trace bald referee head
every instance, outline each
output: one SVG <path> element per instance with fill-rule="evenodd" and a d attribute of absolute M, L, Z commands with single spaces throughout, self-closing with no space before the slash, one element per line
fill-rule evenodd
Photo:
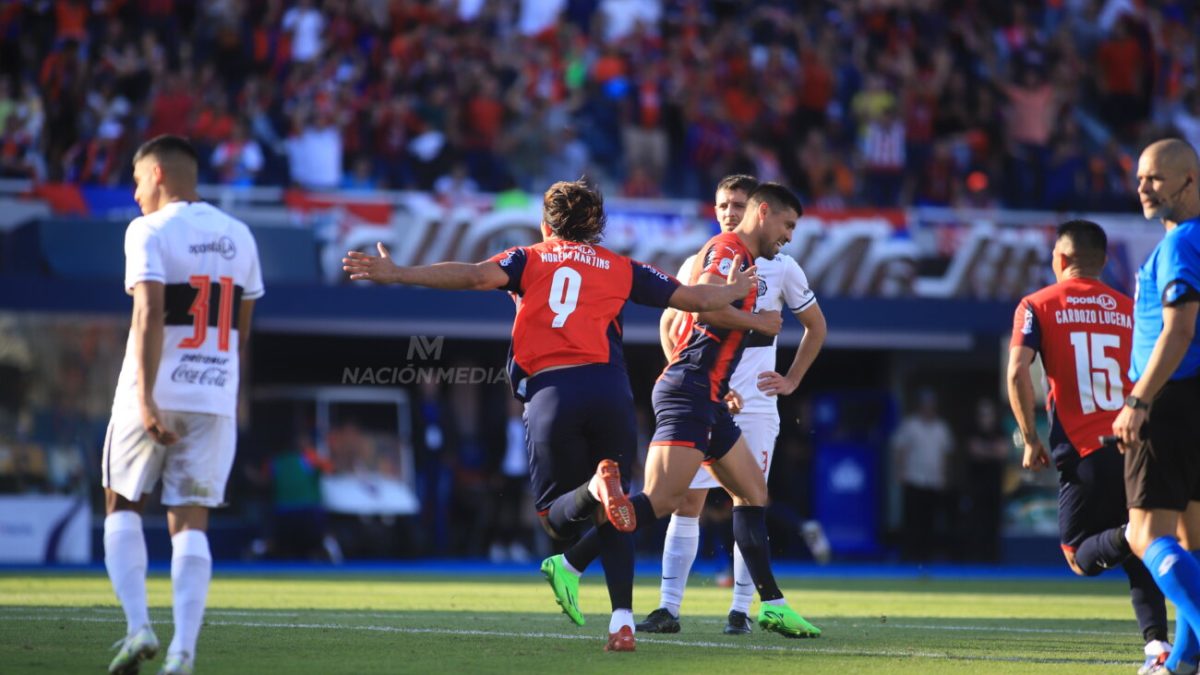
<path fill-rule="evenodd" d="M 1143 152 L 1139 160 L 1137 175 L 1139 197 L 1146 219 L 1159 219 L 1168 230 L 1173 229 L 1177 224 L 1200 216 L 1200 161 L 1194 148 L 1188 143 L 1180 139 L 1168 138 L 1151 143 Z"/>
<path fill-rule="evenodd" d="M 150 215 L 169 203 L 177 201 L 200 201 L 197 191 L 198 175 L 198 157 L 196 151 L 186 139 L 172 135 L 161 135 L 142 144 L 135 154 L 133 161 L 135 188 L 134 198 L 144 215 Z"/>

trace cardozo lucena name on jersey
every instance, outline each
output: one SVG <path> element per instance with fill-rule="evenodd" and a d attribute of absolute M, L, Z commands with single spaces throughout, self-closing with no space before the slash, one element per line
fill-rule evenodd
<path fill-rule="evenodd" d="M 1132 320 L 1129 314 L 1115 311 L 1117 304 L 1114 298 L 1106 294 L 1101 295 L 1084 297 L 1074 296 L 1069 296 L 1065 299 L 1068 305 L 1097 305 L 1100 309 L 1087 307 L 1079 308 L 1071 307 L 1055 310 L 1055 319 L 1057 324 L 1082 323 L 1113 325 L 1125 328 L 1132 328 Z"/>

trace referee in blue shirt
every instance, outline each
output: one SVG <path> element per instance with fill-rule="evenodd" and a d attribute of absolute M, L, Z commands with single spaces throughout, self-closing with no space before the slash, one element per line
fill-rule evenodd
<path fill-rule="evenodd" d="M 1200 548 L 1200 345 L 1196 328 L 1200 297 L 1200 161 L 1194 148 L 1184 141 L 1166 138 L 1145 148 L 1138 163 L 1138 192 L 1146 219 L 1156 218 L 1165 226 L 1165 235 L 1138 271 L 1130 378 L 1135 383 L 1112 427 L 1125 454 L 1126 493 L 1129 510 L 1128 540 L 1167 597 L 1177 606 L 1176 642 L 1171 654 L 1146 670 L 1152 673 L 1195 673 L 1200 644 L 1200 564 L 1187 550 Z M 1089 358 L 1086 368 L 1093 373 L 1101 368 Z"/>

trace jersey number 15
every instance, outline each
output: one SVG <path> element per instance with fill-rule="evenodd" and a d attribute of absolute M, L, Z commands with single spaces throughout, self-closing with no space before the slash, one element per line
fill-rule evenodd
<path fill-rule="evenodd" d="M 1095 413 L 1097 409 L 1108 411 L 1120 410 L 1124 403 L 1123 382 L 1118 361 L 1107 355 L 1106 349 L 1120 349 L 1120 339 L 1119 335 L 1079 332 L 1072 332 L 1069 337 L 1074 350 L 1079 396 L 1083 414 Z"/>

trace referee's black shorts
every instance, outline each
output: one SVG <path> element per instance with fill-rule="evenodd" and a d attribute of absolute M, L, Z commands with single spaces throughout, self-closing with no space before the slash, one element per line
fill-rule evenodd
<path fill-rule="evenodd" d="M 1154 401 L 1150 413 L 1147 431 L 1148 441 L 1140 447 L 1125 453 L 1125 477 L 1127 504 L 1129 508 L 1183 512 L 1190 501 L 1200 501 L 1200 375 L 1183 379 L 1169 381 Z"/>

